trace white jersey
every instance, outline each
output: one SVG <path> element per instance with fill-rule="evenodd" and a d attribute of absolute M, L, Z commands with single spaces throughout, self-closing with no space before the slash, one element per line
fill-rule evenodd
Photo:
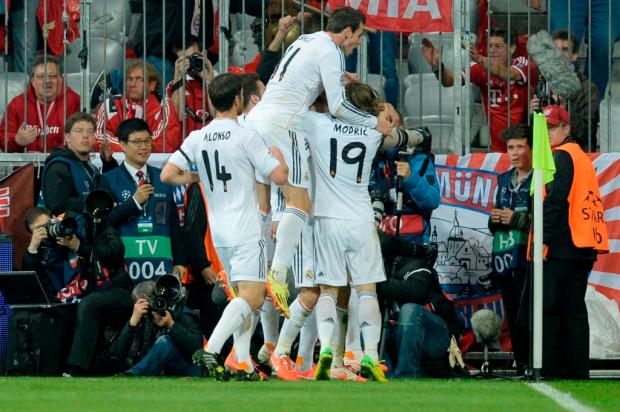
<path fill-rule="evenodd" d="M 301 36 L 288 48 L 266 87 L 266 91 L 257 105 L 248 115 L 248 119 L 268 119 L 270 123 L 293 130 L 303 130 L 303 122 L 309 107 L 325 89 L 330 111 L 336 117 L 348 123 L 374 128 L 377 124 L 376 117 L 360 110 L 346 99 L 344 87 L 345 57 L 343 51 L 335 44 L 327 33 L 321 31 Z"/>
<path fill-rule="evenodd" d="M 368 189 L 369 178 L 373 160 L 382 141 L 382 134 L 370 128 L 350 125 L 339 121 L 328 114 L 322 114 L 310 112 L 307 117 L 307 129 L 315 172 L 315 184 L 314 215 L 318 217 L 328 217 L 336 219 L 375 222 Z"/>
<path fill-rule="evenodd" d="M 208 217 L 211 227 L 213 242 L 216 247 L 233 247 L 261 239 L 261 226 L 255 186 L 255 169 L 268 176 L 279 166 L 280 162 L 271 155 L 264 141 L 254 132 L 243 128 L 234 120 L 217 118 L 200 130 L 192 132 L 177 151 L 170 156 L 169 162 L 185 170 L 190 170 L 191 164 L 196 164 L 206 194 L 208 206 Z"/>

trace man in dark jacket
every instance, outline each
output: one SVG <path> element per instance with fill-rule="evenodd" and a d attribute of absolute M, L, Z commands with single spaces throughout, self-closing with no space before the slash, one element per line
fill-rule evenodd
<path fill-rule="evenodd" d="M 129 321 L 120 334 L 118 342 L 118 352 L 123 357 L 127 357 L 131 347 L 135 340 L 139 341 L 136 355 L 140 360 L 120 376 L 158 376 L 162 374 L 180 376 L 201 376 L 201 369 L 191 363 L 191 355 L 202 346 L 202 337 L 196 318 L 182 301 L 175 310 L 159 313 L 152 310 L 152 302 L 155 295 L 156 283 L 152 281 L 146 281 L 134 288 L 132 295 L 134 302 L 133 312 Z"/>
<path fill-rule="evenodd" d="M 448 352 L 452 335 L 458 340 L 463 330 L 463 325 L 452 304 L 443 294 L 433 265 L 436 257 L 436 249 L 399 238 L 393 237 L 380 232 L 381 247 L 386 267 L 394 267 L 393 271 L 385 271 L 389 279 L 376 285 L 380 299 L 394 302 L 391 312 L 397 318 L 396 327 L 390 330 L 387 342 L 388 356 L 392 364 L 392 376 L 397 377 L 406 377 L 415 378 L 424 376 L 437 377 L 449 377 Z"/>

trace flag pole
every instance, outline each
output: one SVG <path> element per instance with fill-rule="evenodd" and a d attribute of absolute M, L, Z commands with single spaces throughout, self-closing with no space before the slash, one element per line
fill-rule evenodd
<path fill-rule="evenodd" d="M 533 306 L 533 370 L 535 379 L 539 381 L 542 367 L 542 337 L 543 319 L 542 315 L 543 307 L 543 225 L 543 170 L 535 168 L 533 172 L 534 188 L 534 270 L 533 291 L 534 289 Z"/>

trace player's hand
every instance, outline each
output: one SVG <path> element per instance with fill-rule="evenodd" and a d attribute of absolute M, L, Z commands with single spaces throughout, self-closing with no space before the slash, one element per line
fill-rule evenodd
<path fill-rule="evenodd" d="M 385 135 L 389 135 L 394 127 L 395 127 L 396 123 L 393 118 L 388 112 L 384 110 L 378 114 L 377 119 L 377 123 L 376 130 Z"/>
<path fill-rule="evenodd" d="M 174 81 L 176 82 L 180 81 L 187 72 L 190 66 L 189 60 L 189 56 L 180 56 L 175 62 L 175 68 Z"/>
<path fill-rule="evenodd" d="M 69 237 L 63 237 L 57 238 L 57 243 L 62 246 L 66 247 L 72 250 L 73 251 L 77 251 L 79 247 L 80 243 L 80 241 L 75 234 Z"/>
<path fill-rule="evenodd" d="M 345 84 L 359 82 L 359 78 L 357 74 L 344 71 L 344 80 Z"/>
<path fill-rule="evenodd" d="M 391 103 L 386 102 L 384 103 L 383 104 L 383 111 L 385 111 L 388 116 L 392 119 L 394 123 L 394 127 L 399 128 L 403 126 L 401 122 L 400 121 L 400 116 L 395 108 Z"/>
<path fill-rule="evenodd" d="M 211 285 L 215 284 L 218 280 L 216 273 L 213 271 L 211 267 L 206 267 L 208 268 L 203 269 L 201 273 L 202 276 L 206 283 L 207 283 Z"/>
<path fill-rule="evenodd" d="M 147 183 L 137 188 L 136 191 L 133 196 L 136 201 L 138 204 L 143 205 L 154 192 L 154 188 L 153 185 Z"/>
<path fill-rule="evenodd" d="M 440 63 L 440 54 L 439 50 L 435 48 L 432 42 L 427 38 L 422 38 L 422 52 L 423 56 L 428 63 L 434 68 L 438 67 Z"/>
<path fill-rule="evenodd" d="M 129 321 L 129 326 L 136 327 L 139 323 L 142 317 L 149 311 L 150 307 L 149 301 L 143 298 L 139 298 L 136 302 L 133 309 L 132 315 Z"/>
<path fill-rule="evenodd" d="M 153 318 L 153 320 L 156 325 L 163 328 L 169 329 L 173 326 L 174 322 L 174 321 L 169 311 L 166 310 L 164 316 L 156 312 L 152 312 Z"/>
<path fill-rule="evenodd" d="M 28 250 L 33 251 L 37 251 L 42 241 L 47 238 L 47 231 L 45 227 L 38 227 L 34 229 L 30 243 L 28 247 Z"/>
<path fill-rule="evenodd" d="M 35 128 L 27 128 L 25 121 L 19 128 L 15 136 L 15 140 L 18 145 L 23 146 L 27 146 L 35 141 L 39 135 L 39 131 Z"/>
<path fill-rule="evenodd" d="M 274 146 L 270 146 L 269 149 L 270 152 L 272 156 L 282 163 L 285 163 L 284 157 L 281 151 L 278 147 Z"/>
<path fill-rule="evenodd" d="M 492 209 L 490 214 L 491 220 L 494 223 L 500 223 L 501 221 L 501 214 L 502 210 L 500 209 L 494 209 L 496 208 Z"/>
<path fill-rule="evenodd" d="M 407 162 L 403 162 L 397 161 L 396 164 L 397 168 L 396 172 L 398 177 L 406 178 L 410 176 L 411 174 L 411 168 L 409 163 Z"/>
<path fill-rule="evenodd" d="M 505 207 L 501 210 L 500 215 L 501 223 L 505 225 L 509 225 L 511 220 L 514 213 L 514 211 Z"/>
<path fill-rule="evenodd" d="M 195 172 L 187 172 L 188 178 L 188 184 L 191 183 L 196 183 L 200 182 L 200 178 L 199 173 Z"/>
<path fill-rule="evenodd" d="M 290 15 L 288 15 L 280 18 L 278 24 L 278 32 L 279 32 L 285 35 L 290 31 L 296 18 Z"/>
<path fill-rule="evenodd" d="M 270 232 L 270 236 L 275 242 L 277 229 L 278 227 L 279 221 L 272 221 Z"/>

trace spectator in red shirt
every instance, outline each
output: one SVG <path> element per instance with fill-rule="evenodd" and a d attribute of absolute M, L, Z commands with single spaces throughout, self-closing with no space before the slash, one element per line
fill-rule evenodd
<path fill-rule="evenodd" d="M 529 62 L 525 57 L 513 57 L 516 49 L 515 35 L 497 26 L 489 31 L 489 57 L 481 56 L 472 44 L 470 52 L 472 62 L 470 66 L 470 82 L 479 86 L 485 112 L 490 124 L 491 151 L 498 152 L 506 152 L 506 143 L 501 137 L 501 131 L 511 125 L 527 123 L 528 97 L 528 64 L 531 68 L 531 73 L 536 73 L 534 64 Z M 454 86 L 454 74 L 440 63 L 440 53 L 428 39 L 423 39 L 423 54 L 428 63 L 432 66 L 436 77 L 441 78 L 442 85 L 447 87 Z M 462 78 L 464 82 L 466 72 L 462 71 Z"/>
<path fill-rule="evenodd" d="M 122 152 L 117 136 L 118 125 L 125 119 L 138 118 L 145 119 L 152 131 L 153 146 L 151 151 L 156 152 L 171 153 L 178 149 L 181 143 L 181 125 L 171 101 L 166 97 L 160 101 L 156 93 L 161 87 L 161 78 L 153 66 L 140 60 L 134 60 L 127 65 L 125 77 L 125 96 L 116 95 L 106 99 L 99 107 L 97 111 L 96 148 L 104 153 L 115 152 Z M 145 85 L 144 70 L 146 66 L 147 80 Z M 146 116 L 144 108 L 146 98 Z"/>
<path fill-rule="evenodd" d="M 206 89 L 207 84 L 213 79 L 213 69 L 205 51 L 201 53 L 201 49 L 199 39 L 189 35 L 183 51 L 183 45 L 176 45 L 175 50 L 178 57 L 175 63 L 175 72 L 173 81 L 168 85 L 166 93 L 174 105 L 177 115 L 182 123 L 185 118 L 184 137 L 193 131 L 200 129 L 210 122 L 211 117 Z M 203 66 L 201 70 L 196 66 Z"/>
<path fill-rule="evenodd" d="M 74 113 L 80 112 L 80 96 L 64 84 L 60 62 L 52 56 L 38 56 L 32 63 L 31 79 L 27 91 L 13 98 L 9 104 L 0 124 L 0 134 L 3 138 L 0 147 L 3 151 L 6 140 L 6 151 L 11 152 L 41 152 L 45 151 L 50 152 L 52 148 L 64 146 L 64 129 L 65 119 Z M 66 94 L 66 114 L 64 103 Z"/>

